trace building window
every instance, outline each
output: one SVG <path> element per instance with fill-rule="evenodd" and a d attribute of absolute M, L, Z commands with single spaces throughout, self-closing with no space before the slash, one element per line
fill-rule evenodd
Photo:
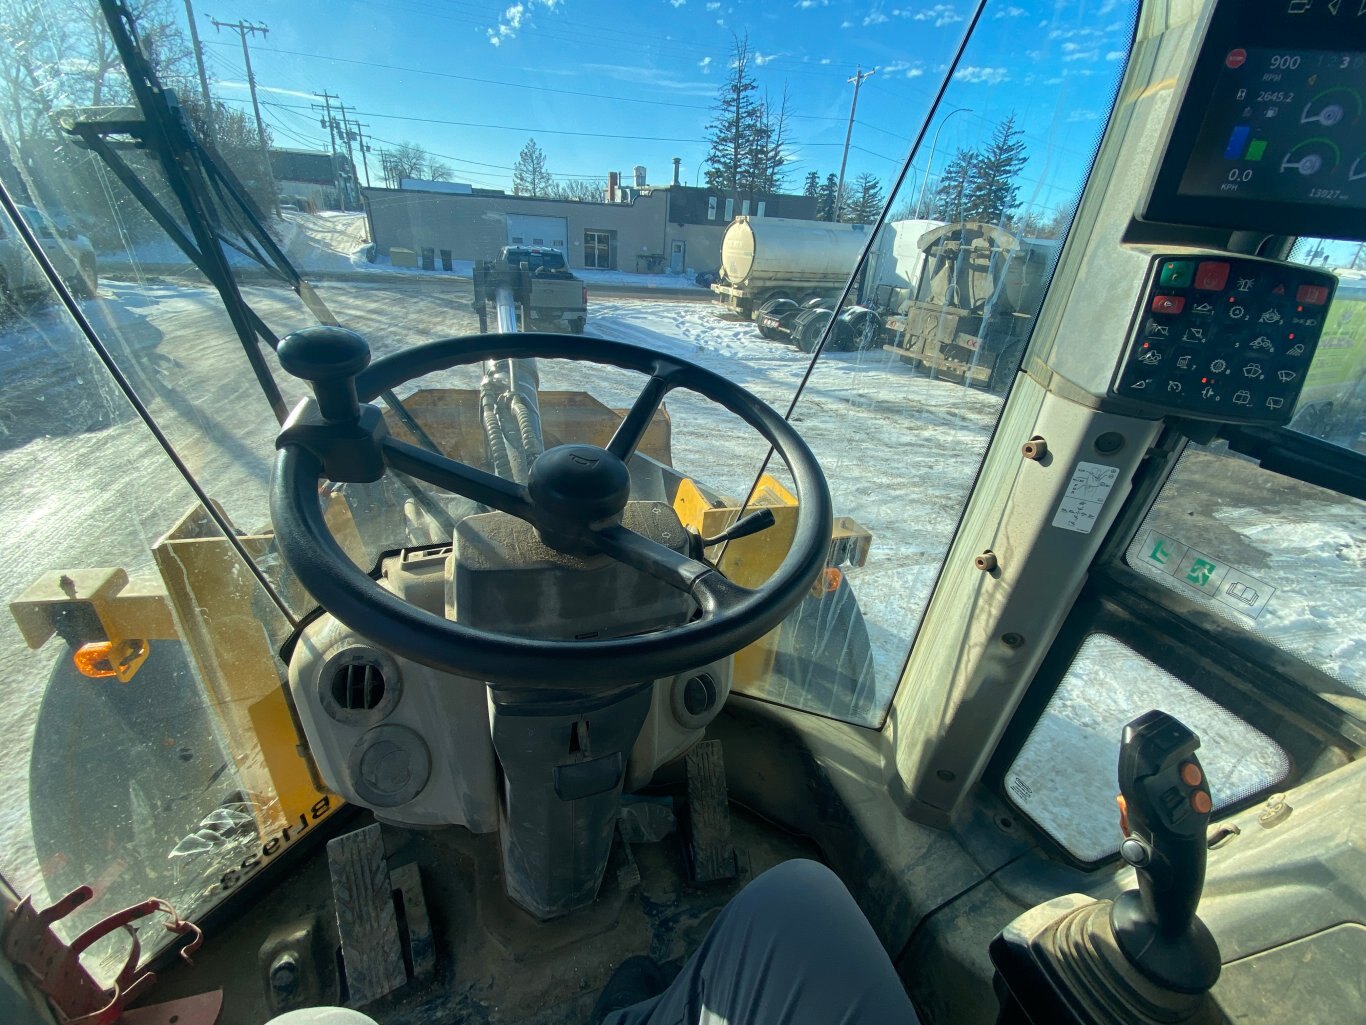
<path fill-rule="evenodd" d="M 708 220 L 715 220 L 717 215 L 717 197 L 711 196 L 708 199 L 708 211 L 707 216 Z"/>
<path fill-rule="evenodd" d="M 724 219 L 728 222 L 732 220 L 734 215 L 734 198 L 727 198 L 725 204 Z"/>
<path fill-rule="evenodd" d="M 761 217 L 765 216 L 766 201 L 758 201 L 756 216 Z"/>
<path fill-rule="evenodd" d="M 750 212 L 750 199 L 746 199 L 742 201 L 741 212 L 742 215 L 747 216 Z"/>
<path fill-rule="evenodd" d="M 594 269 L 611 269 L 611 233 L 607 231 L 586 230 L 584 234 L 584 267 Z"/>

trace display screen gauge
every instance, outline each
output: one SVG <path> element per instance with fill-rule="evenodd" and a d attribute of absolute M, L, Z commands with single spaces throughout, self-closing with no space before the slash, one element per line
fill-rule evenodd
<path fill-rule="evenodd" d="M 1366 53 L 1233 46 L 1222 53 L 1223 67 L 1176 192 L 1183 196 L 1319 205 L 1361 209 L 1366 205 Z"/>

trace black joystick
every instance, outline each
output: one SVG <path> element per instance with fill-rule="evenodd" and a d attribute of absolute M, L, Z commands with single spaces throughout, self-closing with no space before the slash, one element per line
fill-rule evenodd
<path fill-rule="evenodd" d="M 1131 964 L 1150 980 L 1179 993 L 1206 993 L 1219 977 L 1221 962 L 1216 942 L 1195 913 L 1203 887 L 1207 855 L 1206 831 L 1213 805 L 1203 769 L 1194 754 L 1200 739 L 1176 718 L 1155 709 L 1130 722 L 1123 732 L 1118 771 L 1125 838 L 1120 855 L 1137 870 L 1139 891 L 1127 891 L 1115 901 L 1109 916 L 1117 944 Z"/>
<path fill-rule="evenodd" d="M 325 325 L 293 332 L 281 341 L 277 350 L 277 356 L 283 369 L 293 376 L 309 382 L 312 386 L 319 412 L 325 421 L 332 423 L 354 422 L 360 414 L 355 378 L 370 362 L 370 350 L 364 338 L 355 332 L 336 326 Z"/>

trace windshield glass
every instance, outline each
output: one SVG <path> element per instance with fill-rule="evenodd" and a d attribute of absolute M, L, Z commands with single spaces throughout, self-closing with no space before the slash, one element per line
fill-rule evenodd
<path fill-rule="evenodd" d="M 787 415 L 819 457 L 834 491 L 835 526 L 824 575 L 785 625 L 737 657 L 734 690 L 872 728 L 880 727 L 959 516 L 1027 345 L 1123 71 L 1135 23 L 1132 5 L 1057 2 L 904 7 L 804 0 L 781 13 L 692 0 L 629 8 L 564 0 L 499 5 L 231 3 L 208 12 L 169 0 L 136 4 L 132 35 L 111 33 L 101 2 L 0 4 L 0 177 L 41 250 L 33 254 L 10 219 L 0 219 L 0 352 L 8 385 L 0 405 L 0 463 L 9 482 L 0 510 L 9 541 L 0 586 L 13 614 L 0 623 L 0 658 L 25 687 L 5 713 L 5 771 L 7 843 L 0 871 L 21 890 L 51 897 L 94 880 L 98 897 L 72 929 L 156 890 L 192 914 L 231 891 L 334 806 L 301 756 L 282 696 L 279 647 L 314 602 L 284 569 L 271 534 L 268 494 L 276 431 L 307 388 L 282 371 L 272 349 L 287 333 L 323 322 L 360 332 L 377 358 L 436 339 L 514 326 L 630 342 L 702 363 Z M 574 362 L 544 360 L 537 368 L 467 367 L 412 382 L 378 399 L 393 435 L 519 480 L 540 446 L 606 438 L 641 388 L 640 377 Z M 755 505 L 792 515 L 792 481 L 739 419 L 690 393 L 670 394 L 632 465 L 633 499 L 668 503 L 686 526 L 711 537 Z M 380 483 L 326 488 L 327 517 L 350 557 L 367 569 L 394 547 L 444 544 L 472 505 L 390 472 Z M 712 550 L 723 571 L 752 587 L 766 580 L 786 549 L 781 528 Z M 539 413 L 533 429 L 519 419 L 526 388 Z"/>

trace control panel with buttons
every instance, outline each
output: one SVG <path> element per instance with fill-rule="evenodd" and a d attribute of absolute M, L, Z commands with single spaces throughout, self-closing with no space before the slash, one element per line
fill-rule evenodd
<path fill-rule="evenodd" d="M 1207 257 L 1154 256 L 1144 297 L 1135 317 L 1131 341 L 1113 379 L 1109 394 L 1181 415 L 1224 421 L 1277 425 L 1289 422 L 1321 334 L 1337 280 L 1329 273 L 1270 260 L 1228 255 Z"/>

